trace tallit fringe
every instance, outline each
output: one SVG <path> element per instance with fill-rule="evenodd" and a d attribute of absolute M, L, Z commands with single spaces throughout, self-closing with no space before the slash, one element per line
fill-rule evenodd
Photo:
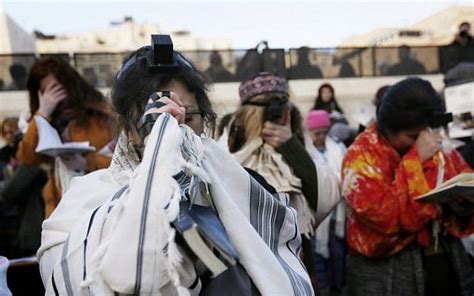
<path fill-rule="evenodd" d="M 174 286 L 177 290 L 179 296 L 189 296 L 190 294 L 187 288 L 186 288 L 181 285 L 180 278 L 178 270 L 180 267 L 183 259 L 175 241 L 175 237 L 176 231 L 170 227 L 169 227 L 169 223 L 167 226 L 170 228 L 170 235 L 168 239 L 168 246 L 165 252 L 165 256 L 167 257 L 167 266 L 168 274 Z"/>
<path fill-rule="evenodd" d="M 173 179 L 171 183 L 173 187 L 173 193 L 169 201 L 169 206 L 166 211 L 168 219 L 167 221 L 162 220 L 161 230 L 168 234 L 167 244 L 167 248 L 165 249 L 166 267 L 168 275 L 177 291 L 179 296 L 186 296 L 190 295 L 188 289 L 182 286 L 178 270 L 180 269 L 183 261 L 183 258 L 181 254 L 175 241 L 176 232 L 174 228 L 171 227 L 170 222 L 175 220 L 179 214 L 181 197 L 179 184 Z"/>
<path fill-rule="evenodd" d="M 310 208 L 308 203 L 304 196 L 300 194 L 291 194 L 290 205 L 297 211 L 298 225 L 301 234 L 303 234 L 306 238 L 310 239 L 314 235 L 315 231 L 315 216 Z"/>
<path fill-rule="evenodd" d="M 166 202 L 170 204 L 166 210 L 166 213 L 168 220 L 167 222 L 173 221 L 177 218 L 179 214 L 181 197 L 179 184 L 173 179 L 169 181 L 172 185 L 173 191 L 170 199 Z M 163 209 L 166 204 L 163 204 Z"/>
<path fill-rule="evenodd" d="M 189 162 L 187 162 L 183 160 L 183 162 L 181 165 L 183 169 L 183 171 L 185 171 L 188 176 L 194 175 L 197 176 L 206 183 L 211 183 L 211 179 L 205 171 L 200 167 Z"/>

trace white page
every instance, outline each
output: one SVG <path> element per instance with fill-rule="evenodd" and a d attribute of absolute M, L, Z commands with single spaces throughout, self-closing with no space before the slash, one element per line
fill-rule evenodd
<path fill-rule="evenodd" d="M 474 82 L 469 82 L 471 83 L 467 83 L 449 87 L 447 87 L 444 91 L 445 98 L 447 111 L 454 114 L 458 114 L 468 112 L 474 113 Z"/>
<path fill-rule="evenodd" d="M 58 133 L 56 129 L 50 125 L 46 119 L 41 116 L 36 115 L 34 118 L 35 119 L 38 131 L 38 135 L 39 139 L 38 144 L 35 151 L 39 152 L 45 148 L 57 146 L 61 146 L 62 142 Z"/>
<path fill-rule="evenodd" d="M 61 139 L 56 129 L 50 125 L 48 121 L 44 118 L 40 116 L 35 116 L 34 118 L 36 122 L 38 130 L 38 135 L 39 139 L 38 144 L 35 150 L 36 152 L 48 155 L 54 157 L 64 154 L 85 153 L 83 152 L 95 151 L 95 147 L 91 146 L 88 141 L 80 142 L 70 142 L 62 143 Z"/>

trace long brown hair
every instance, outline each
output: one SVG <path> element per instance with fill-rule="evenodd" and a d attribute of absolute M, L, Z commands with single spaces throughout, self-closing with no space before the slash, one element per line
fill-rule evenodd
<path fill-rule="evenodd" d="M 107 118 L 112 115 L 111 108 L 107 103 L 101 92 L 96 89 L 90 84 L 68 63 L 61 58 L 53 57 L 46 57 L 38 59 L 32 66 L 27 81 L 27 87 L 29 94 L 30 113 L 34 115 L 39 107 L 39 93 L 41 80 L 51 73 L 65 89 L 68 96 L 65 102 L 74 112 L 74 119 L 82 124 L 86 122 L 87 118 L 92 115 L 98 115 Z M 54 123 L 59 115 L 57 111 L 52 114 L 52 122 Z"/>

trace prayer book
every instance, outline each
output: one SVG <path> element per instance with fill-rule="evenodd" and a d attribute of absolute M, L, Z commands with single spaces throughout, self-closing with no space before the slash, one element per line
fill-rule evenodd
<path fill-rule="evenodd" d="M 50 125 L 48 121 L 44 118 L 40 116 L 34 116 L 38 130 L 38 135 L 39 139 L 38 144 L 35 150 L 36 152 L 47 155 L 53 157 L 59 156 L 65 154 L 80 154 L 86 152 L 95 151 L 95 147 L 90 146 L 89 142 L 67 142 L 63 143 L 56 129 Z"/>
<path fill-rule="evenodd" d="M 24 257 L 12 259 L 9 259 L 9 264 L 11 267 L 18 266 L 30 265 L 34 265 L 39 263 L 37 257 L 35 256 L 32 256 L 28 257 Z"/>
<path fill-rule="evenodd" d="M 239 259 L 238 254 L 229 239 L 223 225 L 211 207 L 207 207 L 194 204 L 190 207 L 188 202 L 180 202 L 180 212 L 178 217 L 173 223 L 175 229 L 179 232 L 190 249 L 212 273 L 214 277 L 227 270 L 227 265 L 235 265 L 237 260 Z"/>
<path fill-rule="evenodd" d="M 417 197 L 416 200 L 425 201 L 436 202 L 440 204 L 443 204 L 456 200 L 453 210 L 460 216 L 466 216 L 474 214 L 474 173 L 462 173 L 446 181 L 426 194 Z"/>

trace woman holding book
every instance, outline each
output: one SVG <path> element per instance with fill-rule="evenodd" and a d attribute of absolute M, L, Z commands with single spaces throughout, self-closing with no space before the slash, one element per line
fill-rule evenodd
<path fill-rule="evenodd" d="M 449 207 L 440 207 L 436 204 L 416 201 L 416 197 L 428 192 L 436 186 L 462 172 L 470 172 L 470 168 L 456 150 L 443 149 L 441 136 L 431 130 L 440 126 L 439 118 L 444 112 L 443 102 L 429 82 L 418 78 L 408 78 L 392 86 L 385 95 L 378 110 L 377 121 L 365 130 L 348 150 L 343 162 L 342 176 L 343 180 L 343 193 L 349 206 L 348 223 L 346 238 L 350 251 L 347 268 L 348 295 L 472 295 L 474 288 L 474 272 L 459 239 L 474 232 L 474 216 L 457 217 Z"/>
<path fill-rule="evenodd" d="M 43 190 L 43 197 L 45 201 L 45 217 L 49 216 L 58 204 L 64 188 L 60 188 L 58 178 L 55 174 L 55 158 L 36 152 L 39 141 L 39 136 L 36 117 L 43 117 L 58 133 L 63 142 L 81 142 L 86 141 L 95 148 L 95 152 L 69 155 L 62 155 L 61 158 L 68 168 L 75 171 L 89 172 L 106 167 L 110 164 L 111 157 L 98 152 L 105 146 L 113 140 L 116 135 L 114 131 L 114 124 L 115 118 L 109 105 L 102 94 L 86 81 L 66 62 L 59 58 L 47 57 L 38 60 L 32 65 L 27 82 L 31 118 L 26 132 L 18 148 L 17 157 L 20 164 L 33 165 L 46 165 L 48 172 L 48 181 Z"/>

